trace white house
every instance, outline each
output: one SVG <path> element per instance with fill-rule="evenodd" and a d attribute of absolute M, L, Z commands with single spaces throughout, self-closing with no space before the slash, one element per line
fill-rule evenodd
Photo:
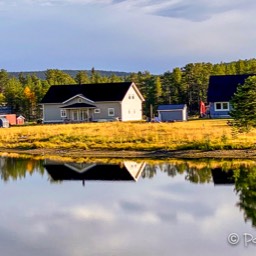
<path fill-rule="evenodd" d="M 124 121 L 136 121 L 142 119 L 142 105 L 144 98 L 135 84 L 131 82 L 124 82 L 120 83 L 106 83 L 92 84 L 70 85 L 57 85 L 51 86 L 41 102 L 43 113 L 43 123 L 49 123 L 74 122 L 103 121 L 119 120 Z"/>

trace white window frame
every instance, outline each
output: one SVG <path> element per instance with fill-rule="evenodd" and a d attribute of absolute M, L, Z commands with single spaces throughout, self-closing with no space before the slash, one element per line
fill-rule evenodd
<path fill-rule="evenodd" d="M 95 108 L 97 109 L 94 109 L 94 113 L 97 114 L 101 113 L 101 110 L 99 108 Z"/>
<path fill-rule="evenodd" d="M 108 116 L 115 116 L 115 109 L 113 108 L 108 108 Z"/>
<path fill-rule="evenodd" d="M 214 110 L 217 111 L 229 111 L 230 110 L 230 106 L 229 102 L 215 102 L 214 105 Z M 220 104 L 221 108 L 219 109 L 217 109 L 217 104 Z M 224 106 L 222 105 L 227 104 L 227 108 L 222 107 Z"/>
<path fill-rule="evenodd" d="M 67 113 L 65 109 L 62 109 L 61 108 L 60 113 L 61 118 L 66 118 L 67 117 Z"/>

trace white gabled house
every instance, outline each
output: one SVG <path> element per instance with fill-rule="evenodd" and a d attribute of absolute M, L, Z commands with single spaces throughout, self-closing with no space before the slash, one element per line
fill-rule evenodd
<path fill-rule="evenodd" d="M 132 121 L 142 120 L 142 105 L 144 98 L 135 84 L 131 82 L 123 82 L 121 83 L 108 83 L 92 84 L 70 85 L 57 85 L 51 86 L 41 102 L 43 113 L 43 123 L 79 122 L 98 121 L 109 121 L 113 120 Z"/>

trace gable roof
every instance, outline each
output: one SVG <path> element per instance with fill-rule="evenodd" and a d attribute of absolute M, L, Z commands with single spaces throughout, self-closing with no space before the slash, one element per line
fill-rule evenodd
<path fill-rule="evenodd" d="M 168 104 L 166 105 L 159 105 L 157 110 L 160 111 L 176 110 L 180 110 L 185 108 L 186 106 L 186 104 Z"/>
<path fill-rule="evenodd" d="M 245 81 L 249 76 L 253 76 L 253 74 L 248 74 L 246 75 L 228 75 L 210 76 L 209 83 L 208 92 L 208 96 L 207 101 L 210 102 L 216 102 L 229 101 L 233 96 L 236 91 L 237 87 L 239 84 L 243 84 Z"/>
<path fill-rule="evenodd" d="M 85 97 L 95 102 L 98 101 L 122 101 L 125 95 L 132 84 L 131 82 L 123 82 L 119 83 L 106 83 L 92 84 L 70 85 L 57 85 L 51 86 L 42 100 L 41 103 L 61 103 L 79 94 L 81 94 Z"/>

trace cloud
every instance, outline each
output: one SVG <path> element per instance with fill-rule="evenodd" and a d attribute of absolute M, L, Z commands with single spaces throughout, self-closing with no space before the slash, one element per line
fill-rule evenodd
<path fill-rule="evenodd" d="M 255 8 L 255 2 L 251 0 L 244 1 L 240 0 L 232 1 L 231 0 L 215 1 L 210 2 L 206 0 L 196 0 L 192 1 L 188 0 L 164 0 L 160 1 L 152 0 L 113 0 L 112 3 L 118 5 L 122 8 L 129 10 L 134 11 L 138 10 L 143 13 L 167 17 L 175 18 L 179 18 L 194 21 L 201 21 L 209 19 L 215 15 L 227 12 L 236 10 L 241 11 L 244 9 L 251 9 L 253 5 Z"/>

